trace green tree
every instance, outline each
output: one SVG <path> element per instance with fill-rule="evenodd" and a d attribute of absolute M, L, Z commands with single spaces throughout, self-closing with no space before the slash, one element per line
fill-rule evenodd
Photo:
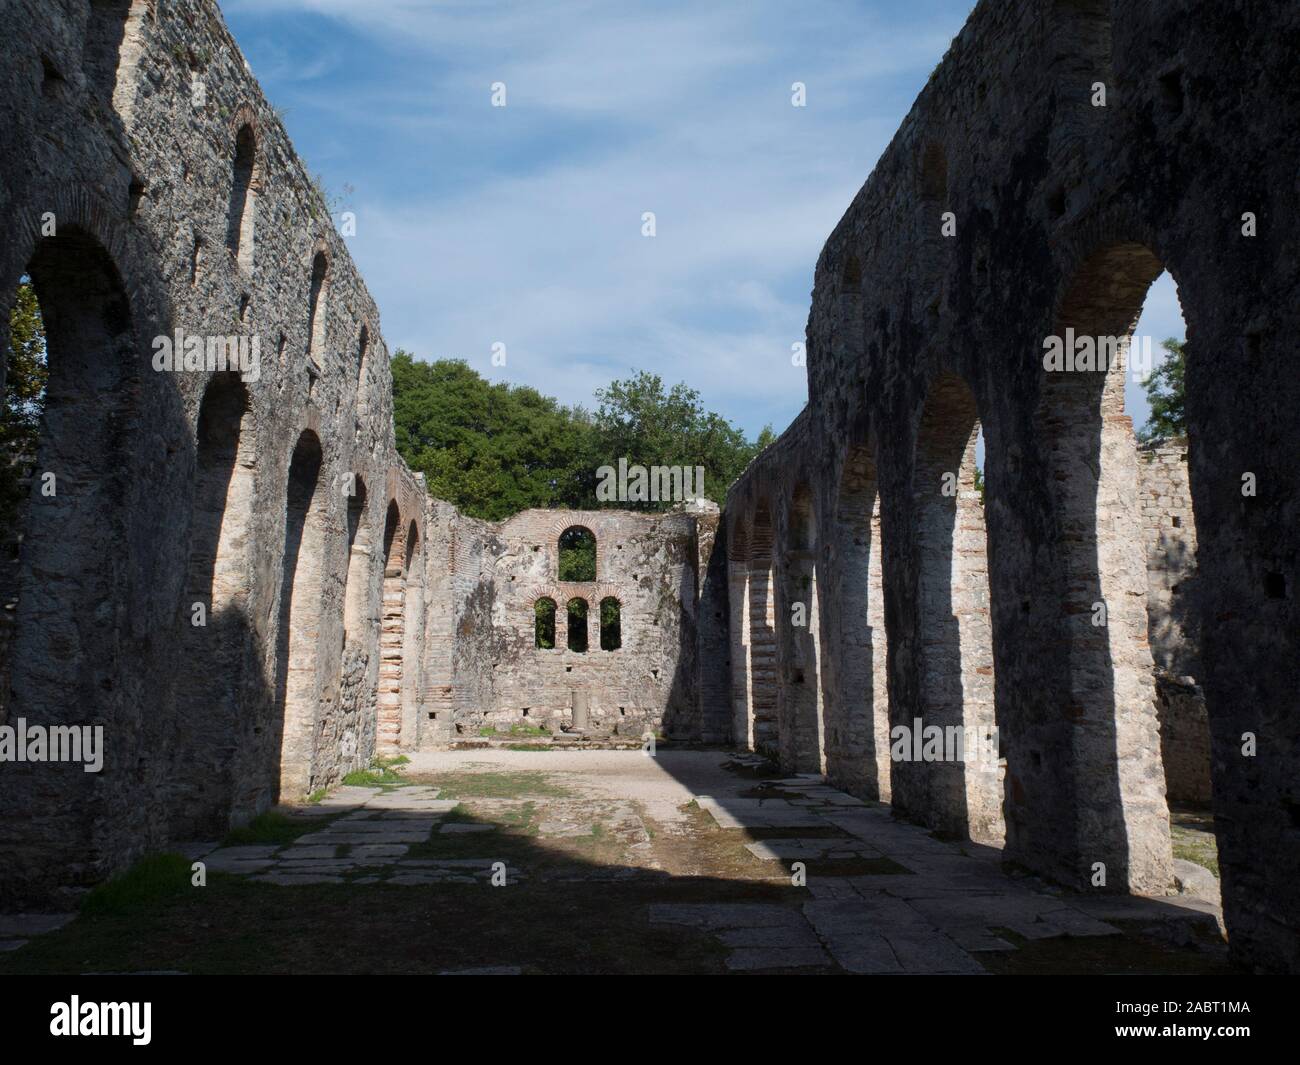
<path fill-rule="evenodd" d="M 469 515 L 496 521 L 530 507 L 583 507 L 594 495 L 590 416 L 580 408 L 566 408 L 532 388 L 490 383 L 462 361 L 417 362 L 408 352 L 398 350 L 392 360 L 395 433 L 398 450 L 413 469 L 425 473 L 431 495 L 452 502 Z"/>
<path fill-rule="evenodd" d="M 705 495 L 718 502 L 754 455 L 775 438 L 769 425 L 753 444 L 722 416 L 704 410 L 697 392 L 680 383 L 667 391 L 659 377 L 644 372 L 596 392 L 599 407 L 594 415 L 581 407 L 567 407 L 529 387 L 490 383 L 461 360 L 420 362 L 401 349 L 392 358 L 395 435 L 399 452 L 412 468 L 426 475 L 430 494 L 456 504 L 465 514 L 496 521 L 531 507 L 590 509 L 607 506 L 667 509 L 672 501 L 644 503 L 597 501 L 597 469 L 627 457 L 629 465 L 705 467 Z"/>
<path fill-rule="evenodd" d="M 25 483 L 34 466 L 48 378 L 46 339 L 39 303 L 29 278 L 22 277 L 10 315 L 10 337 L 6 352 L 5 401 L 0 416 L 0 522 L 6 530 L 11 529 L 16 519 L 17 506 L 26 493 Z"/>
<path fill-rule="evenodd" d="M 1161 343 L 1168 357 L 1143 384 L 1150 407 L 1150 416 L 1138 434 L 1139 440 L 1146 443 L 1184 436 L 1186 432 L 1185 393 L 1184 375 L 1185 369 L 1185 341 L 1168 338 Z"/>
<path fill-rule="evenodd" d="M 616 381 L 596 392 L 598 407 L 592 419 L 600 464 L 617 468 L 619 458 L 627 458 L 628 465 L 704 467 L 704 496 L 719 502 L 750 460 L 773 438 L 770 427 L 765 428 L 755 443 L 748 442 L 742 431 L 718 414 L 704 410 L 697 391 L 680 382 L 667 391 L 660 376 L 643 371 L 629 379 Z M 667 510 L 673 501 L 643 502 L 621 502 L 615 505 L 633 508 Z"/>

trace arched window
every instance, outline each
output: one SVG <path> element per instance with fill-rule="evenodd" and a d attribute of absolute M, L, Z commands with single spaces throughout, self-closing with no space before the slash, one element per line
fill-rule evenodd
<path fill-rule="evenodd" d="M 536 601 L 534 609 L 535 615 L 535 648 L 540 649 L 554 649 L 556 645 L 556 602 L 547 596 Z"/>
<path fill-rule="evenodd" d="M 581 526 L 574 526 L 564 530 L 559 539 L 559 556 L 558 577 L 560 581 L 575 582 L 596 581 L 596 538 L 589 529 Z"/>
<path fill-rule="evenodd" d="M 228 221 L 227 244 L 240 267 L 247 271 L 252 270 L 253 258 L 256 204 L 256 191 L 254 183 L 256 147 L 255 137 L 251 124 L 244 124 L 237 133 Z"/>
<path fill-rule="evenodd" d="M 366 518 L 368 492 L 362 476 L 355 475 L 347 506 L 347 530 L 349 546 L 349 560 L 346 576 L 344 622 L 344 642 L 355 641 L 365 627 L 366 615 L 369 608 L 369 593 L 371 569 L 371 534 Z"/>
<path fill-rule="evenodd" d="M 584 653 L 588 650 L 588 614 L 589 610 L 587 601 L 579 597 L 575 597 L 567 603 L 568 627 L 568 649 L 575 652 Z"/>
<path fill-rule="evenodd" d="M 600 646 L 602 650 L 609 651 L 618 650 L 621 646 L 621 635 L 620 602 L 615 598 L 611 596 L 602 599 L 600 606 Z"/>
<path fill-rule="evenodd" d="M 326 331 L 326 311 L 325 307 L 327 294 L 328 258 L 322 250 L 315 255 L 312 268 L 309 301 L 309 339 L 308 354 L 319 359 L 325 347 Z"/>

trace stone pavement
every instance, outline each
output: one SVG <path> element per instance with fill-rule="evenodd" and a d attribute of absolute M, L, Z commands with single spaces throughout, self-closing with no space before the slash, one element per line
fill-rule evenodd
<path fill-rule="evenodd" d="M 814 777 L 761 780 L 756 758 L 717 751 L 662 751 L 653 759 L 637 751 L 526 753 L 496 750 L 418 753 L 401 772 L 413 783 L 397 787 L 338 787 L 319 803 L 281 809 L 302 823 L 303 833 L 290 843 L 233 846 L 197 842 L 182 849 L 209 869 L 279 886 L 323 884 L 391 885 L 438 890 L 469 890 L 495 882 L 534 884 L 531 905 L 544 920 L 548 883 L 562 900 L 577 881 L 630 883 L 641 893 L 628 919 L 696 929 L 725 947 L 725 966 L 734 971 L 788 970 L 863 973 L 985 973 L 980 957 L 1017 950 L 1017 943 L 1126 935 L 1112 921 L 1137 921 L 1175 934 L 1159 937 L 1186 945 L 1196 929 L 1215 931 L 1219 908 L 1210 902 L 1186 897 L 1156 899 L 1068 892 L 1032 878 L 1004 874 L 996 848 L 936 839 L 926 829 L 896 819 L 889 808 L 850 797 Z M 0 918 L 0 949 L 11 949 L 71 918 Z M 512 957 L 483 957 L 480 965 L 460 972 L 517 971 Z"/>
<path fill-rule="evenodd" d="M 412 845 L 426 841 L 434 831 L 456 833 L 491 830 L 492 826 L 458 822 L 440 824 L 442 818 L 461 804 L 455 799 L 439 799 L 437 789 L 415 785 L 393 788 L 340 786 L 317 804 L 282 809 L 293 816 L 323 823 L 291 843 L 231 846 L 197 843 L 186 848 L 186 856 L 203 861 L 209 871 L 247 874 L 254 880 L 283 885 L 351 882 L 361 884 L 384 882 L 411 886 L 444 883 L 474 883 L 491 877 L 497 865 L 493 859 L 428 859 L 407 857 Z M 506 865 L 504 869 L 508 882 L 523 878 L 521 871 Z"/>

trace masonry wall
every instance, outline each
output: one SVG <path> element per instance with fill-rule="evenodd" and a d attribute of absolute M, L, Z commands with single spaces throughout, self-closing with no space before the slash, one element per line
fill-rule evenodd
<path fill-rule="evenodd" d="M 588 699 L 590 731 L 639 739 L 648 731 L 680 739 L 724 735 L 716 710 L 709 710 L 699 667 L 701 653 L 715 654 L 725 630 L 725 611 L 713 589 L 719 572 L 712 558 L 718 511 L 706 503 L 660 515 L 609 510 L 585 512 L 531 509 L 497 524 L 461 516 L 446 504 L 433 503 L 435 536 L 451 539 L 452 551 L 427 561 L 427 585 L 440 599 L 445 588 L 450 601 L 448 631 L 426 646 L 428 676 L 447 690 L 450 718 L 430 719 L 433 703 L 427 706 L 418 743 L 429 746 L 517 727 L 546 728 L 554 733 L 572 726 L 575 695 Z M 587 529 L 597 538 L 597 580 L 590 582 L 559 582 L 559 535 L 575 525 Z M 600 647 L 600 603 L 609 596 L 619 601 L 621 647 L 607 651 Z M 588 650 L 569 650 L 567 604 L 577 597 L 588 603 Z M 557 605 L 554 648 L 536 647 L 535 604 L 546 597 Z M 701 601 L 713 612 L 703 621 Z M 719 697 L 725 718 L 725 688 Z"/>
<path fill-rule="evenodd" d="M 103 726 L 107 764 L 97 775 L 70 764 L 0 764 L 0 895 L 8 905 L 68 904 L 67 893 L 112 874 L 143 852 L 199 835 L 212 839 L 281 798 L 298 798 L 368 763 L 376 748 L 376 693 L 379 681 L 380 563 L 350 567 L 350 511 L 376 543 L 390 502 L 424 531 L 424 488 L 394 453 L 388 361 L 377 312 L 316 189 L 210 0 L 101 3 L 12 0 L 0 49 L 0 300 L 8 308 L 21 276 L 31 273 L 46 320 L 52 388 L 37 472 L 55 474 L 57 494 L 31 496 L 19 556 L 2 574 L 12 622 L 4 637 L 4 715 L 8 723 Z M 154 370 L 155 337 L 186 335 L 258 338 L 261 370 L 246 381 L 205 369 Z M 195 603 L 212 612 L 205 625 L 193 624 Z M 343 617 L 352 580 L 355 625 Z"/>
<path fill-rule="evenodd" d="M 1169 800 L 1201 804 L 1209 803 L 1212 797 L 1210 728 L 1204 692 L 1197 678 L 1201 675 L 1199 630 L 1200 618 L 1194 604 L 1197 591 L 1196 536 L 1188 469 L 1187 440 L 1171 440 L 1139 448 L 1142 516 L 1147 538 L 1149 635 L 1156 672 L 1156 704 L 1160 726 L 1161 748 Z"/>
<path fill-rule="evenodd" d="M 922 519 L 938 487 L 923 475 L 923 410 L 945 374 L 968 388 L 987 447 L 985 525 L 995 715 L 1006 764 L 1001 796 L 1008 859 L 1089 891 L 1104 868 L 1106 890 L 1169 891 L 1171 859 L 1153 665 L 1174 651 L 1167 632 L 1148 642 L 1148 569 L 1134 427 L 1123 411 L 1123 374 L 1049 369 L 1043 359 L 1046 337 L 1127 337 L 1160 270 L 1173 274 L 1187 323 L 1188 482 L 1195 502 L 1196 594 L 1184 630 L 1198 636 L 1213 755 L 1213 789 L 1227 923 L 1235 956 L 1248 965 L 1300 969 L 1300 904 L 1292 887 L 1300 873 L 1300 727 L 1294 711 L 1300 666 L 1295 606 L 1300 508 L 1294 471 L 1300 386 L 1286 348 L 1296 330 L 1298 262 L 1289 249 L 1300 150 L 1286 132 L 1300 113 L 1300 91 L 1288 70 L 1300 36 L 1300 12 L 1281 2 L 1006 0 L 979 4 L 826 243 L 817 265 L 807 334 L 809 406 L 788 435 L 757 459 L 727 497 L 728 543 L 749 545 L 731 556 L 733 604 L 749 599 L 750 629 L 732 624 L 735 735 L 781 749 L 757 728 L 773 694 L 758 667 L 766 562 L 791 550 L 789 514 L 799 491 L 811 494 L 818 530 L 836 529 L 848 474 L 870 455 L 870 497 L 879 499 L 883 606 L 887 651 L 888 720 L 898 726 L 924 717 L 926 628 L 920 577 L 933 546 Z M 827 763 L 870 784 L 878 688 L 841 635 L 821 642 L 827 712 L 849 707 L 859 723 L 826 731 L 859 738 Z M 930 769 L 890 765 L 893 803 L 932 825 L 971 810 L 936 805 Z M 815 576 L 825 618 L 839 614 L 857 586 L 840 573 L 851 537 L 822 537 Z M 735 652 L 747 643 L 752 667 L 742 688 Z M 1242 754 L 1243 733 L 1257 737 L 1256 755 Z"/>

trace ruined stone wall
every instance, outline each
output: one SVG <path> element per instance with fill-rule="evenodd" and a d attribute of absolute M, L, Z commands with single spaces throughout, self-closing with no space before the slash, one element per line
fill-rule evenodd
<path fill-rule="evenodd" d="M 1147 566 L 1137 450 L 1123 404 L 1123 374 L 1049 369 L 1043 358 L 1046 337 L 1127 337 L 1151 282 L 1166 268 L 1176 281 L 1188 327 L 1187 397 L 1202 672 L 1213 742 L 1214 790 L 1226 918 L 1235 954 L 1248 964 L 1300 969 L 1299 838 L 1300 725 L 1293 710 L 1300 679 L 1295 593 L 1300 564 L 1300 507 L 1294 468 L 1300 379 L 1291 371 L 1287 345 L 1297 326 L 1300 261 L 1292 252 L 1299 148 L 1287 132 L 1300 112 L 1300 90 L 1289 70 L 1300 36 L 1300 10 L 1272 0 L 1227 5 L 1206 0 L 1003 0 L 979 3 L 829 239 L 818 261 L 807 333 L 809 404 L 796 448 L 783 438 L 753 464 L 727 497 L 731 603 L 749 602 L 748 627 L 733 622 L 732 672 L 736 737 L 786 750 L 780 739 L 753 734 L 771 702 L 789 701 L 788 676 L 778 667 L 775 694 L 760 671 L 760 647 L 792 643 L 779 632 L 760 640 L 768 561 L 790 553 L 789 514 L 801 492 L 811 497 L 816 526 L 824 712 L 855 716 L 852 729 L 831 722 L 825 734 L 857 737 L 849 748 L 827 752 L 828 767 L 879 795 L 880 752 L 863 746 L 880 733 L 875 660 L 887 655 L 887 718 L 895 725 L 926 718 L 926 657 L 961 628 L 961 614 L 925 598 L 941 573 L 980 540 L 928 536 L 925 516 L 941 488 L 923 457 L 937 446 L 936 429 L 965 439 L 972 411 L 987 446 L 984 528 L 995 718 L 1006 763 L 1001 796 L 1008 859 L 1090 891 L 1104 867 L 1107 890 L 1168 891 L 1171 861 L 1147 611 Z M 893 803 L 929 824 L 975 823 L 969 788 L 932 788 L 936 773 L 923 765 L 889 765 Z M 881 554 L 884 633 L 863 640 L 861 616 L 871 617 L 869 577 L 846 576 L 845 561 L 869 552 Z M 937 426 L 924 416 L 943 379 L 967 390 L 955 423 Z M 979 725 L 973 677 L 960 677 L 962 723 Z M 1258 736 L 1258 756 L 1242 757 L 1242 733 Z M 748 643 L 752 669 L 737 668 L 736 647 Z"/>
<path fill-rule="evenodd" d="M 717 524 L 717 509 L 706 503 L 661 515 L 618 511 L 528 510 L 497 524 L 466 517 L 444 504 L 434 503 L 436 536 L 450 536 L 451 554 L 426 560 L 430 593 L 449 605 L 447 624 L 437 644 L 426 643 L 426 677 L 446 689 L 452 717 L 436 727 L 427 719 L 418 743 L 428 746 L 476 736 L 488 728 L 504 734 L 514 727 L 546 728 L 554 732 L 572 725 L 575 694 L 587 696 L 591 730 L 639 739 L 647 730 L 690 739 L 725 734 L 703 700 L 699 668 L 701 653 L 713 655 L 725 630 L 725 613 L 710 582 L 719 575 L 711 551 Z M 591 530 L 597 545 L 597 574 L 593 582 L 559 582 L 559 535 L 575 525 Z M 567 603 L 576 597 L 588 602 L 588 650 L 569 649 Z M 607 596 L 618 600 L 621 646 L 612 650 L 601 649 L 600 604 Z M 545 597 L 556 603 L 555 648 L 536 647 L 535 604 Z M 701 595 L 713 611 L 706 624 L 700 617 Z M 725 716 L 725 687 L 718 696 Z"/>
<path fill-rule="evenodd" d="M 1200 682 L 1199 616 L 1194 606 L 1197 587 L 1196 536 L 1188 469 L 1187 440 L 1170 440 L 1139 448 L 1142 516 L 1147 538 L 1149 637 L 1156 669 L 1156 692 L 1162 754 L 1169 800 L 1203 804 L 1211 800 L 1211 756 L 1208 712 Z"/>
<path fill-rule="evenodd" d="M 1143 446 L 1139 449 L 1140 467 L 1141 509 L 1147 544 L 1149 638 L 1156 667 L 1174 675 L 1196 677 L 1200 673 L 1198 618 L 1192 607 L 1196 589 L 1196 530 L 1189 479 L 1188 450 L 1185 439 Z"/>
<path fill-rule="evenodd" d="M 200 834 L 213 838 L 281 797 L 297 798 L 368 762 L 376 747 L 382 534 L 390 502 L 423 533 L 425 493 L 394 452 L 388 358 L 376 311 L 321 198 L 211 0 L 12 0 L 0 49 L 0 300 L 8 308 L 21 276 L 31 273 L 48 329 L 51 389 L 37 469 L 55 474 L 57 494 L 31 497 L 19 559 L 2 575 L 11 616 L 5 659 L 7 721 L 104 727 L 107 764 L 97 775 L 70 764 L 0 764 L 0 891 L 7 900 L 40 902 L 57 887 L 98 881 L 143 852 Z M 156 372 L 154 340 L 179 330 L 188 336 L 258 338 L 260 373 Z M 211 615 L 195 626 L 195 603 Z"/>

